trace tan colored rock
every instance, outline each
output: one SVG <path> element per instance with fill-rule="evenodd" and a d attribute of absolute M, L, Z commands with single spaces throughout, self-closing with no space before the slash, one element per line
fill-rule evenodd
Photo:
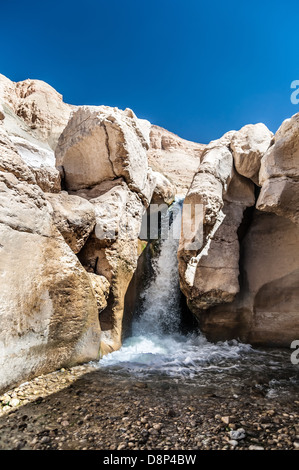
<path fill-rule="evenodd" d="M 100 337 L 97 302 L 88 275 L 55 227 L 52 218 L 52 210 L 41 190 L 36 184 L 19 179 L 5 168 L 0 173 L 0 230 L 1 234 L 0 251 L 1 298 L 0 307 L 1 324 L 0 341 L 0 389 L 5 389 L 39 374 L 46 373 L 61 367 L 96 359 L 99 353 Z M 29 169 L 25 177 L 30 177 Z"/>
<path fill-rule="evenodd" d="M 45 194 L 53 209 L 53 219 L 56 226 L 74 253 L 78 253 L 82 248 L 93 229 L 96 223 L 96 220 L 94 206 L 85 199 L 75 195 L 70 195 L 64 191 L 58 194 Z"/>
<path fill-rule="evenodd" d="M 38 80 L 26 80 L 16 83 L 11 81 L 2 75 L 0 75 L 0 100 L 8 104 L 15 113 L 18 116 L 24 121 L 33 132 L 33 134 L 37 139 L 48 143 L 51 149 L 55 149 L 59 136 L 65 127 L 72 111 L 75 107 L 67 104 L 63 102 L 62 97 L 57 91 L 45 82 Z"/>
<path fill-rule="evenodd" d="M 203 311 L 214 305 L 232 302 L 239 291 L 239 250 L 238 229 L 242 221 L 245 208 L 254 205 L 255 201 L 253 183 L 239 175 L 234 169 L 233 157 L 229 149 L 229 139 L 235 133 L 229 133 L 219 140 L 209 144 L 201 156 L 201 163 L 185 199 L 183 209 L 182 230 L 178 253 L 180 281 L 181 289 L 186 297 L 189 308 L 199 318 Z M 202 216 L 196 220 L 196 213 L 198 206 L 202 207 Z M 196 233 L 193 228 L 193 239 L 190 235 L 191 227 L 195 225 Z M 198 247 L 194 246 L 194 241 L 198 241 Z M 190 212 L 186 212 L 188 207 L 192 208 Z M 186 225 L 189 230 L 185 235 Z"/>
<path fill-rule="evenodd" d="M 98 275 L 94 273 L 89 272 L 88 275 L 92 285 L 97 303 L 98 311 L 99 313 L 103 311 L 107 306 L 107 299 L 109 294 L 110 284 L 107 279 L 103 276 Z"/>
<path fill-rule="evenodd" d="M 242 243 L 241 254 L 241 291 L 232 303 L 219 305 L 209 309 L 198 317 L 201 330 L 207 335 L 208 339 L 215 341 L 236 338 L 251 344 L 258 345 L 289 347 L 292 341 L 299 336 L 299 319 L 298 315 L 299 303 L 298 285 L 299 281 L 299 227 L 284 218 L 271 214 L 264 214 L 256 211 L 250 228 Z"/>
<path fill-rule="evenodd" d="M 57 166 L 62 166 L 65 174 L 65 183 L 68 190 L 78 190 L 96 185 L 106 180 L 123 177 L 131 190 L 135 191 L 142 197 L 146 196 L 148 165 L 146 152 L 148 147 L 148 143 L 137 118 L 131 110 L 122 111 L 116 108 L 110 108 L 105 106 L 95 107 L 84 106 L 79 108 L 73 115 L 60 138 L 56 152 Z"/>
<path fill-rule="evenodd" d="M 150 148 L 148 152 L 148 161 L 153 170 L 163 174 L 176 187 L 176 191 L 179 196 L 185 196 L 191 183 L 193 177 L 198 168 L 200 161 L 200 157 L 205 147 L 205 145 L 187 141 L 168 131 L 160 127 L 152 125 L 150 132 Z"/>
<path fill-rule="evenodd" d="M 250 124 L 243 127 L 232 135 L 230 146 L 232 151 L 236 170 L 241 175 L 252 180 L 253 182 L 258 184 L 258 177 L 262 158 L 270 146 L 273 138 L 273 134 L 262 122 L 254 125 Z"/>
<path fill-rule="evenodd" d="M 101 353 L 104 354 L 120 348 L 122 341 L 125 300 L 125 296 L 137 266 L 138 258 L 140 254 L 138 238 L 140 232 L 143 213 L 145 209 L 137 194 L 131 191 L 121 178 L 112 182 L 105 182 L 90 190 L 90 195 L 86 189 L 78 192 L 88 198 L 95 208 L 96 218 L 96 225 L 95 230 L 79 254 L 79 258 L 86 270 L 105 277 L 110 283 L 110 291 L 107 308 L 100 314 L 101 336 Z"/>
<path fill-rule="evenodd" d="M 158 172 L 153 172 L 153 176 L 155 180 L 154 185 L 154 189 L 151 201 L 152 204 L 161 204 L 165 203 L 169 205 L 174 201 L 176 193 L 176 188 L 165 176 Z"/>
<path fill-rule="evenodd" d="M 48 143 L 37 139 L 35 134 L 28 125 L 13 112 L 5 103 L 3 107 L 5 115 L 5 119 L 2 124 L 0 129 L 0 133 L 6 144 L 8 142 L 13 151 L 19 155 L 26 165 L 27 168 L 30 167 L 35 176 L 35 180 L 40 187 L 45 191 L 50 192 L 59 192 L 61 188 L 61 180 L 59 172 L 55 166 L 55 155 L 53 150 L 49 147 Z"/>
<path fill-rule="evenodd" d="M 257 203 L 257 208 L 262 211 L 271 212 L 288 218 L 298 224 L 299 222 L 299 130 L 299 114 L 296 114 L 282 124 L 275 136 L 275 144 L 271 146 L 262 159 L 259 177 L 259 181 L 262 188 Z"/>

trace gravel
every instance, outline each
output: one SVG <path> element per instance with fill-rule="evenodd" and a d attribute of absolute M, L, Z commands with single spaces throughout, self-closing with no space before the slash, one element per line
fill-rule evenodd
<path fill-rule="evenodd" d="M 290 396 L 269 398 L 256 393 L 252 387 L 245 396 L 239 396 L 228 393 L 208 393 L 198 387 L 162 380 L 142 381 L 131 378 L 105 373 L 88 365 L 66 369 L 36 378 L 0 396 L 0 449 L 67 450 L 85 449 L 130 450 L 156 449 L 167 450 L 223 449 L 228 450 L 299 449 L 299 402 Z"/>

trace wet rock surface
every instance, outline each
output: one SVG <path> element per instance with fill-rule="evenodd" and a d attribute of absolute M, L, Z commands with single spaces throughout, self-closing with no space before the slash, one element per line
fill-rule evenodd
<path fill-rule="evenodd" d="M 270 398 L 262 394 L 258 388 L 248 387 L 245 394 L 240 395 L 228 390 L 209 392 L 205 389 L 173 381 L 157 380 L 140 380 L 119 376 L 116 381 L 112 374 L 95 369 L 90 364 L 56 372 L 36 378 L 1 396 L 0 437 L 0 449 L 66 450 L 73 449 L 137 450 L 154 449 L 172 450 L 219 449 L 247 449 L 251 450 L 274 449 L 296 449 L 299 445 L 299 401 L 291 394 L 276 398 Z"/>

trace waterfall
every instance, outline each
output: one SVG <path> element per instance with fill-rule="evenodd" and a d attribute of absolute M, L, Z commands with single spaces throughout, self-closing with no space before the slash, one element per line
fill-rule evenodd
<path fill-rule="evenodd" d="M 238 359 L 242 353 L 248 353 L 252 348 L 248 345 L 241 344 L 236 341 L 213 344 L 208 342 L 202 334 L 183 335 L 179 330 L 181 317 L 180 306 L 180 295 L 177 253 L 181 221 L 182 200 L 177 200 L 162 218 L 162 228 L 167 226 L 168 236 L 161 241 L 159 256 L 152 260 L 153 276 L 141 296 L 141 306 L 138 317 L 134 319 L 132 327 L 132 336 L 125 340 L 121 349 L 105 356 L 98 363 L 97 367 L 125 371 L 137 375 L 165 374 L 174 377 L 193 377 L 208 369 L 215 371 L 224 367 L 225 361 Z"/>
<path fill-rule="evenodd" d="M 177 200 L 171 207 L 167 214 L 164 214 L 161 221 L 162 227 L 167 225 L 167 236 L 161 243 L 159 256 L 152 261 L 153 275 L 152 280 L 141 296 L 142 307 L 139 318 L 134 321 L 132 327 L 133 335 L 139 335 L 143 334 L 150 335 L 154 334 L 157 335 L 175 333 L 179 332 L 180 316 L 180 295 L 178 270 L 177 251 L 179 242 L 178 237 L 180 232 L 181 218 L 182 200 Z"/>
<path fill-rule="evenodd" d="M 255 350 L 250 345 L 241 343 L 235 340 L 215 343 L 211 343 L 199 332 L 185 335 L 180 332 L 181 308 L 177 257 L 178 237 L 180 230 L 182 201 L 176 201 L 162 219 L 161 224 L 167 227 L 168 236 L 160 242 L 160 251 L 152 261 L 152 276 L 140 299 L 139 315 L 133 320 L 132 336 L 126 339 L 120 349 L 105 356 L 94 365 L 102 371 L 131 378 L 151 381 L 151 386 L 158 386 L 165 381 L 172 383 L 188 383 L 189 387 L 195 385 L 202 391 L 219 394 L 244 393 L 244 383 L 252 384 L 256 376 L 257 387 L 261 387 L 259 383 L 261 374 L 266 385 L 262 385 L 270 398 L 285 393 L 287 397 L 292 387 L 296 387 L 299 381 L 293 377 L 294 371 L 288 357 L 288 352 Z M 172 222 L 169 227 L 169 214 Z"/>

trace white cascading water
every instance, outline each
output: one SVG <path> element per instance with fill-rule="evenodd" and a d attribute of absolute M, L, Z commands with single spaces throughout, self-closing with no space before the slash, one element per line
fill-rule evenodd
<path fill-rule="evenodd" d="M 131 337 L 125 340 L 121 349 L 105 356 L 96 365 L 102 372 L 132 379 L 150 380 L 153 387 L 166 382 L 181 384 L 187 384 L 205 392 L 223 395 L 232 394 L 237 398 L 239 394 L 247 393 L 245 388 L 253 386 L 270 398 L 283 394 L 288 397 L 292 393 L 296 396 L 299 384 L 298 370 L 291 364 L 288 351 L 253 349 L 250 345 L 241 343 L 235 340 L 210 344 L 200 332 L 187 335 L 180 333 L 180 294 L 177 259 L 178 237 L 172 237 L 172 231 L 179 235 L 182 201 L 176 201 L 169 210 L 173 212 L 173 223 L 168 237 L 161 242 L 159 256 L 152 262 L 153 274 L 151 281 L 141 296 L 140 316 L 133 321 Z M 169 230 L 168 218 L 161 221 L 166 223 Z"/>
<path fill-rule="evenodd" d="M 170 209 L 173 213 L 173 221 L 169 231 L 169 236 L 161 242 L 161 247 L 159 257 L 153 261 L 153 277 L 150 283 L 142 295 L 142 310 L 140 316 L 134 320 L 132 327 L 132 336 L 125 340 L 121 349 L 105 356 L 99 363 L 100 367 L 126 370 L 132 373 L 144 375 L 160 373 L 176 377 L 187 377 L 192 378 L 207 369 L 233 367 L 230 362 L 229 366 L 226 361 L 239 358 L 242 353 L 248 353 L 251 349 L 250 345 L 241 344 L 235 341 L 229 343 L 225 342 L 214 344 L 208 342 L 202 334 L 183 335 L 179 332 L 180 316 L 180 295 L 177 258 L 178 239 L 172 235 L 177 234 L 180 227 L 182 201 L 177 200 Z"/>

